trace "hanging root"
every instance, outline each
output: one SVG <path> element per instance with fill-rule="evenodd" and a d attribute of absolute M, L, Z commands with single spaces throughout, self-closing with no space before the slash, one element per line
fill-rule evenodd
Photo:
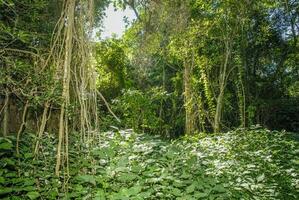
<path fill-rule="evenodd" d="M 47 101 L 44 106 L 44 110 L 43 111 L 41 124 L 39 128 L 38 133 L 37 140 L 35 146 L 34 155 L 37 156 L 38 154 L 39 147 L 42 136 L 43 132 L 44 133 L 46 126 L 47 121 L 47 117 L 49 109 L 49 102 Z"/>
<path fill-rule="evenodd" d="M 73 129 L 79 129 L 81 134 L 82 142 L 92 141 L 95 132 L 97 132 L 98 124 L 97 117 L 97 106 L 96 83 L 97 77 L 95 67 L 92 62 L 92 48 L 89 41 L 93 24 L 93 16 L 94 4 L 93 0 L 81 0 L 77 2 L 72 0 L 65 0 L 61 16 L 56 26 L 56 32 L 54 37 L 50 55 L 46 62 L 52 61 L 55 67 L 55 78 L 62 83 L 62 90 L 60 111 L 59 126 L 57 153 L 57 157 L 55 170 L 55 174 L 59 176 L 60 170 L 62 165 L 66 164 L 66 168 L 65 172 L 68 177 L 68 139 L 70 130 L 69 125 L 73 125 Z M 79 114 L 70 119 L 69 114 L 71 106 L 69 105 L 75 106 L 75 110 L 79 110 Z M 76 122 L 80 122 L 78 127 Z M 62 155 L 64 155 L 64 159 L 62 159 Z"/>
<path fill-rule="evenodd" d="M 29 105 L 29 101 L 27 100 L 25 104 L 22 116 L 22 121 L 19 129 L 17 134 L 16 143 L 16 153 L 18 157 L 20 155 L 19 148 L 20 139 L 21 135 L 24 130 L 26 122 L 26 117 Z"/>

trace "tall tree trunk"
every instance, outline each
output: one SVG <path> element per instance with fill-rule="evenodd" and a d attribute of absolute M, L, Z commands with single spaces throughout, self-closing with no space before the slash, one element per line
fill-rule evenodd
<path fill-rule="evenodd" d="M 219 93 L 217 99 L 216 106 L 216 110 L 214 120 L 214 132 L 219 132 L 221 129 L 221 124 L 223 108 L 224 93 L 227 81 L 227 77 L 228 75 L 227 71 L 231 48 L 230 50 L 230 43 L 227 38 L 227 40 L 225 42 L 225 57 L 224 62 L 221 68 L 220 72 L 219 89 Z"/>
<path fill-rule="evenodd" d="M 246 93 L 245 89 L 246 85 L 246 69 L 248 68 L 247 61 L 246 49 L 248 45 L 246 37 L 246 33 L 244 30 L 244 24 L 242 24 L 241 29 L 242 30 L 241 35 L 241 47 L 240 51 L 241 55 L 241 63 L 238 67 L 238 100 L 240 116 L 240 126 L 244 128 L 246 127 Z"/>
<path fill-rule="evenodd" d="M 194 133 L 194 129 L 195 119 L 193 109 L 192 95 L 191 76 L 191 67 L 189 63 L 185 62 L 184 71 L 184 90 L 185 110 L 186 114 L 185 119 L 185 133 L 188 135 L 190 135 Z"/>

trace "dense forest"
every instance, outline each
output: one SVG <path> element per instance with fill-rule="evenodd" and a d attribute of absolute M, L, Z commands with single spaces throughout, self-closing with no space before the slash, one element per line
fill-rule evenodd
<path fill-rule="evenodd" d="M 171 199 L 185 200 L 208 199 L 258 199 L 266 200 L 277 199 L 294 200 L 299 199 L 299 2 L 295 0 L 0 0 L 0 199 L 14 200 L 21 199 L 110 199 L 114 200 Z M 136 18 L 132 21 L 125 18 L 127 28 L 123 35 L 103 39 L 102 34 L 105 11 L 110 4 L 117 10 L 131 9 Z"/>

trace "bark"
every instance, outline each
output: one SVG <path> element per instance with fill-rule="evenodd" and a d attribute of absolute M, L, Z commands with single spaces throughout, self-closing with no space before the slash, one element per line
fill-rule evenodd
<path fill-rule="evenodd" d="M 224 62 L 220 71 L 220 78 L 219 83 L 220 81 L 219 90 L 219 94 L 217 98 L 216 106 L 216 110 L 214 120 L 214 132 L 219 132 L 221 129 L 221 124 L 223 107 L 224 93 L 226 85 L 228 72 L 227 74 L 228 63 L 230 55 L 230 50 L 231 52 L 229 41 L 225 41 L 225 58 Z"/>
<path fill-rule="evenodd" d="M 221 90 L 217 98 L 216 110 L 215 114 L 214 125 L 214 132 L 219 132 L 220 130 L 220 125 L 222 116 L 222 112 L 224 92 L 222 91 Z M 222 86 L 221 89 L 222 90 L 223 90 Z"/>
<path fill-rule="evenodd" d="M 190 135 L 194 133 L 194 113 L 192 108 L 193 106 L 192 97 L 191 78 L 191 66 L 187 63 L 185 63 L 184 72 L 184 88 L 185 106 L 185 110 L 186 114 L 185 119 L 185 131 L 187 135 Z"/>
<path fill-rule="evenodd" d="M 9 106 L 10 96 L 8 91 L 6 91 L 5 94 L 4 108 L 3 113 L 4 111 L 3 115 L 4 113 L 3 122 L 3 135 L 4 137 L 8 135 L 9 130 L 7 129 L 9 129 L 8 124 L 9 126 Z"/>

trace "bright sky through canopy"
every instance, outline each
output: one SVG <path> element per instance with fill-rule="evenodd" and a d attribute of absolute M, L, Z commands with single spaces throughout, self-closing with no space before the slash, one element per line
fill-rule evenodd
<path fill-rule="evenodd" d="M 103 39 L 108 37 L 108 38 L 112 36 L 112 34 L 116 34 L 118 36 L 116 37 L 121 37 L 125 30 L 125 26 L 124 17 L 127 17 L 129 22 L 132 22 L 136 17 L 133 11 L 127 8 L 127 9 L 123 11 L 121 10 L 115 10 L 112 4 L 110 4 L 106 11 L 106 16 L 103 23 L 103 28 L 102 37 Z"/>

